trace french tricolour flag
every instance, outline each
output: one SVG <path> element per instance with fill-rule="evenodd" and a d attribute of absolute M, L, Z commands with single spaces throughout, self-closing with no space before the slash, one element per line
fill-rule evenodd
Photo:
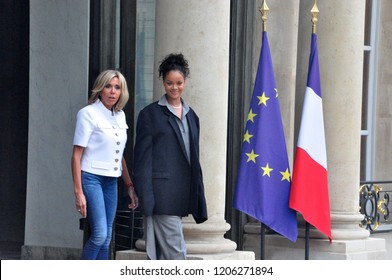
<path fill-rule="evenodd" d="M 301 213 L 304 219 L 328 237 L 332 241 L 330 221 L 330 210 L 328 190 L 328 179 L 326 150 L 323 113 L 322 99 L 319 68 L 317 42 L 317 35 L 313 32 L 312 37 L 307 86 L 305 94 L 303 108 L 301 123 L 294 161 L 289 204 L 291 208 Z"/>

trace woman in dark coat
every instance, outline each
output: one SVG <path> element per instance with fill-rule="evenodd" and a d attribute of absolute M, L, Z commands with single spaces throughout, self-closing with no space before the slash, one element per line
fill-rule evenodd
<path fill-rule="evenodd" d="M 134 154 L 134 181 L 145 223 L 145 237 L 147 254 L 149 259 L 186 259 L 186 247 L 182 230 L 181 217 L 192 215 L 197 224 L 207 220 L 207 209 L 205 199 L 202 173 L 199 158 L 199 120 L 196 114 L 181 97 L 189 72 L 188 64 L 182 54 L 169 54 L 161 63 L 159 69 L 159 75 L 162 79 L 165 93 L 159 100 L 147 106 L 140 112 L 137 123 L 136 140 Z"/>

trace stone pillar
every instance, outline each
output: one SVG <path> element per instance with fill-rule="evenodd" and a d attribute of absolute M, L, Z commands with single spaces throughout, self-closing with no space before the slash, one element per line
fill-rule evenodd
<path fill-rule="evenodd" d="M 385 239 L 369 238 L 369 232 L 358 225 L 363 218 L 359 211 L 360 138 L 361 122 L 364 28 L 365 1 L 357 0 L 344 0 L 318 1 L 319 12 L 317 27 L 321 82 L 323 101 L 327 156 L 330 204 L 331 212 L 331 222 L 333 242 L 331 243 L 315 229 L 311 229 L 310 259 L 379 259 L 385 252 Z M 314 0 L 301 1 L 300 11 L 299 40 L 300 44 L 298 51 L 304 53 L 297 55 L 300 59 L 297 73 L 300 73 L 297 80 L 297 102 L 298 106 L 296 112 L 300 114 L 302 107 L 302 102 L 306 84 L 306 78 L 309 56 L 311 29 L 310 13 Z M 270 249 L 268 254 L 271 259 L 289 258 L 294 259 L 304 257 L 303 227 L 299 239 L 295 244 L 285 241 L 278 237 L 269 238 Z M 278 246 L 282 250 L 275 250 Z"/>
<path fill-rule="evenodd" d="M 235 252 L 237 244 L 222 237 L 230 229 L 230 225 L 224 220 L 225 202 L 226 151 L 229 63 L 230 6 L 229 1 L 213 1 L 201 0 L 184 2 L 180 0 L 167 0 L 165 1 L 157 1 L 156 14 L 156 34 L 155 55 L 156 67 L 166 54 L 173 52 L 182 52 L 188 60 L 190 67 L 190 77 L 183 97 L 197 113 L 200 119 L 201 129 L 200 149 L 209 218 L 204 224 L 196 225 L 191 217 L 184 219 L 183 224 L 188 253 L 191 256 L 211 259 L 218 258 L 244 258 Z M 162 82 L 156 78 L 154 86 L 154 95 L 157 100 L 163 93 Z M 254 254 L 242 253 L 248 258 Z"/>
<path fill-rule="evenodd" d="M 38 0 L 30 3 L 30 63 L 29 116 L 28 155 L 28 170 L 27 174 L 25 239 L 22 258 L 40 259 L 41 255 L 50 256 L 54 254 L 67 254 L 67 250 L 58 249 L 51 251 L 47 248 L 81 248 L 82 233 L 78 223 L 80 216 L 75 210 L 75 200 L 73 192 L 70 161 L 72 153 L 72 143 L 77 111 L 86 104 L 88 95 L 89 11 L 90 7 L 88 1 L 60 1 Z"/>
<path fill-rule="evenodd" d="M 362 94 L 364 27 L 365 1 L 356 0 L 344 1 L 333 0 L 323 3 L 320 7 L 324 15 L 320 17 L 320 23 L 317 28 L 320 35 L 318 40 L 321 78 L 323 95 L 327 152 L 332 231 L 332 235 L 334 240 L 347 239 L 362 239 L 369 236 L 369 232 L 358 226 L 363 217 L 359 213 L 359 204 L 360 141 Z M 330 19 L 340 31 L 327 24 L 322 24 L 323 22 L 327 23 Z"/>
<path fill-rule="evenodd" d="M 222 236 L 230 229 L 230 225 L 224 220 L 225 200 L 226 157 L 228 94 L 229 64 L 230 1 L 212 0 L 196 0 L 192 1 L 172 0 L 161 0 L 156 2 L 155 74 L 157 78 L 158 63 L 169 53 L 183 53 L 189 62 L 190 74 L 183 97 L 199 116 L 201 127 L 200 152 L 208 210 L 208 221 L 202 224 L 197 225 L 190 216 L 183 219 L 184 232 L 187 245 L 188 258 L 195 259 L 254 259 L 254 252 L 236 252 L 236 243 Z M 158 99 L 164 92 L 161 79 L 156 78 L 154 84 L 154 100 Z M 139 249 L 143 249 L 143 243 L 139 240 L 136 245 Z M 123 257 L 118 254 L 118 259 Z"/>
<path fill-rule="evenodd" d="M 374 140 L 374 150 L 376 161 L 374 162 L 375 166 L 373 167 L 374 177 L 375 180 L 383 180 L 387 181 L 391 179 L 390 168 L 392 165 L 392 157 L 390 156 L 392 152 L 392 116 L 390 108 L 391 104 L 390 96 L 392 91 L 391 86 L 392 69 L 390 67 L 392 60 L 392 54 L 390 50 L 392 35 L 392 17 L 390 12 L 392 9 L 392 1 L 383 0 L 385 1 L 379 1 L 380 10 L 379 21 L 379 29 L 378 48 L 376 52 L 378 57 L 378 68 L 376 69 L 377 81 L 377 100 L 375 100 L 375 115 L 374 128 L 377 134 Z"/>
<path fill-rule="evenodd" d="M 290 166 L 292 167 L 294 144 L 294 115 L 296 71 L 297 61 L 298 29 L 299 7 L 299 0 L 276 0 L 267 2 L 269 9 L 267 16 L 267 30 L 273 64 L 276 83 L 279 94 L 279 100 Z M 253 49 L 254 55 L 252 72 L 254 73 L 252 80 L 253 84 L 256 73 L 259 59 L 261 44 L 262 27 L 261 14 L 259 10 L 262 4 L 262 0 L 256 0 L 252 6 L 248 1 L 247 18 L 252 18 L 250 21 L 254 27 Z M 257 260 L 260 255 L 260 238 L 261 226 L 260 222 L 253 218 L 247 216 L 247 222 L 244 228 L 244 237 L 243 244 L 244 250 L 254 250 Z"/>

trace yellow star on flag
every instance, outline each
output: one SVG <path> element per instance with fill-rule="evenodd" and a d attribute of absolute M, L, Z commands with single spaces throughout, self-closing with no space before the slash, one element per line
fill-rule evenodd
<path fill-rule="evenodd" d="M 262 92 L 264 93 L 260 96 L 258 96 L 256 97 L 260 100 L 259 101 L 258 105 L 265 104 L 263 105 L 267 106 L 267 102 L 270 98 L 265 96 L 265 92 Z"/>
<path fill-rule="evenodd" d="M 290 172 L 288 171 L 288 167 L 284 172 L 279 172 L 282 174 L 282 178 L 281 181 L 288 180 L 286 181 L 290 182 Z"/>
<path fill-rule="evenodd" d="M 249 143 L 250 145 L 250 138 L 254 136 L 250 134 L 249 135 L 248 129 L 244 135 L 243 142 L 245 142 L 245 141 Z"/>
<path fill-rule="evenodd" d="M 249 110 L 247 121 L 249 121 L 249 120 L 253 122 L 254 122 L 254 117 L 258 114 L 254 114 L 251 108 L 250 111 Z"/>
<path fill-rule="evenodd" d="M 259 155 L 260 154 L 255 154 L 253 148 L 251 152 L 252 153 L 247 153 L 245 154 L 249 157 L 248 158 L 247 162 L 252 161 L 255 163 L 256 163 L 256 159 Z"/>
<path fill-rule="evenodd" d="M 273 169 L 269 167 L 269 166 L 268 162 L 267 165 L 265 167 L 261 167 L 262 170 L 263 168 L 264 173 L 263 171 L 263 176 L 268 175 L 266 176 L 270 177 L 270 174 Z"/>

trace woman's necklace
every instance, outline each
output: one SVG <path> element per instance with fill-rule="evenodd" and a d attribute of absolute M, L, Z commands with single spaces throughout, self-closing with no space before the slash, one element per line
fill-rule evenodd
<path fill-rule="evenodd" d="M 175 106 L 170 104 L 170 105 L 174 110 L 175 111 L 177 116 L 181 119 L 182 115 L 182 103 L 179 104 L 181 105 Z"/>

